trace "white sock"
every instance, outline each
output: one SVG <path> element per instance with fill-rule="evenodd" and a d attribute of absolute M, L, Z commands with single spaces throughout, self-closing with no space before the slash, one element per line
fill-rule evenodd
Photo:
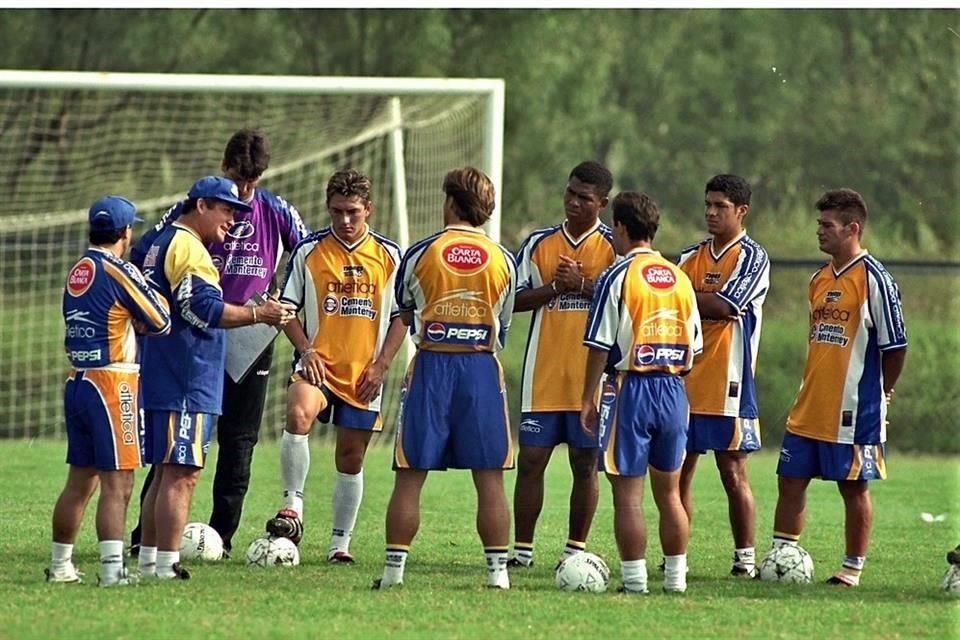
<path fill-rule="evenodd" d="M 348 552 L 351 536 L 356 523 L 358 513 L 363 493 L 363 469 L 357 474 L 347 474 L 338 472 L 333 493 L 333 523 L 330 547 L 328 551 L 328 555 L 338 551 Z"/>
<path fill-rule="evenodd" d="M 53 542 L 51 554 L 51 568 L 53 572 L 72 566 L 72 553 L 74 548 L 74 544 L 66 544 Z"/>
<path fill-rule="evenodd" d="M 485 548 L 484 551 L 487 568 L 487 585 L 491 587 L 496 587 L 502 589 L 510 589 L 510 583 L 507 568 L 508 548 L 493 548 Z"/>
<path fill-rule="evenodd" d="M 402 584 L 404 576 L 405 565 L 408 554 L 408 548 L 401 546 L 388 546 L 385 555 L 385 560 L 384 571 L 381 583 L 381 587 L 387 587 L 398 584 Z"/>
<path fill-rule="evenodd" d="M 628 592 L 648 593 L 648 577 L 645 557 L 637 560 L 627 560 L 621 561 L 621 570 L 623 586 Z"/>
<path fill-rule="evenodd" d="M 685 592 L 687 585 L 686 577 L 687 575 L 687 558 L 685 554 L 670 556 L 664 556 L 665 565 L 664 578 L 664 590 L 674 592 Z"/>
<path fill-rule="evenodd" d="M 143 577 L 149 577 L 156 576 L 157 566 L 157 559 L 158 551 L 156 546 L 145 546 L 141 545 L 138 557 L 138 572 Z"/>
<path fill-rule="evenodd" d="M 165 551 L 157 550 L 156 575 L 160 578 L 171 578 L 177 576 L 172 565 L 179 563 L 180 558 L 180 554 L 179 550 L 175 551 Z"/>
<path fill-rule="evenodd" d="M 755 553 L 755 549 L 752 547 L 739 548 L 735 549 L 735 563 L 746 569 L 751 570 L 755 567 L 756 562 Z"/>
<path fill-rule="evenodd" d="M 305 484 L 310 465 L 309 435 L 298 435 L 283 431 L 281 438 L 280 449 L 281 474 L 283 490 L 284 507 L 294 510 L 302 520 L 303 516 L 303 496 Z"/>
<path fill-rule="evenodd" d="M 100 569 L 99 576 L 101 585 L 107 585 L 116 583 L 122 576 L 124 567 L 123 554 L 124 542 L 121 540 L 103 540 L 99 542 L 100 560 Z"/>

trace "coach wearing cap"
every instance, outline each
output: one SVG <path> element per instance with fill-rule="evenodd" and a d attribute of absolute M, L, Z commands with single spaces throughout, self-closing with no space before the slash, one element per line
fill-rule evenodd
<path fill-rule="evenodd" d="M 221 411 L 225 349 L 224 329 L 259 323 L 283 326 L 293 315 L 292 307 L 270 300 L 258 308 L 224 303 L 218 272 L 205 245 L 223 241 L 234 220 L 234 211 L 248 212 L 251 207 L 240 199 L 236 183 L 222 176 L 209 176 L 198 180 L 191 188 L 181 216 L 158 234 L 145 254 L 143 272 L 169 301 L 173 325 L 169 336 L 145 338 L 142 362 L 142 403 L 144 415 L 146 461 L 155 465 L 157 473 L 144 501 L 142 510 L 143 532 L 139 562 L 141 575 L 155 575 L 160 579 L 189 578 L 189 574 L 179 566 L 179 551 L 194 487 L 204 463 L 213 425 Z"/>

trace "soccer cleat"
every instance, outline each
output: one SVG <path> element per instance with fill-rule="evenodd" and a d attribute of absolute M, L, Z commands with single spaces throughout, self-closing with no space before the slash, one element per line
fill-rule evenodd
<path fill-rule="evenodd" d="M 125 567 L 116 579 L 109 582 L 104 582 L 102 578 L 98 575 L 98 586 L 105 588 L 110 588 L 120 586 L 136 586 L 139 584 L 140 578 L 138 574 L 129 574 Z"/>
<path fill-rule="evenodd" d="M 371 590 L 385 590 L 399 586 L 403 586 L 403 582 L 401 582 L 385 585 L 383 583 L 383 578 L 376 578 L 371 585 Z"/>
<path fill-rule="evenodd" d="M 858 583 L 853 581 L 851 578 L 841 573 L 837 573 L 826 580 L 826 584 L 831 585 L 847 587 L 854 587 L 858 586 Z"/>
<path fill-rule="evenodd" d="M 686 586 L 682 587 L 675 587 L 669 588 L 663 585 L 662 589 L 663 593 L 668 594 L 684 594 L 687 588 Z"/>
<path fill-rule="evenodd" d="M 533 559 L 526 563 L 521 560 L 516 556 L 514 556 L 507 559 L 507 568 L 531 568 L 535 565 Z"/>
<path fill-rule="evenodd" d="M 287 538 L 298 545 L 303 535 L 303 524 L 296 512 L 288 508 L 284 508 L 277 512 L 275 517 L 267 521 L 265 527 L 267 533 L 275 537 L 282 537 Z"/>
<path fill-rule="evenodd" d="M 329 554 L 327 558 L 328 563 L 333 564 L 354 564 L 355 560 L 351 554 L 346 551 L 338 550 Z"/>
<path fill-rule="evenodd" d="M 172 580 L 176 579 L 181 580 L 189 580 L 191 576 L 189 572 L 178 563 L 173 563 L 172 568 L 175 575 L 169 576 L 162 576 L 157 573 L 156 578 L 160 580 Z"/>
<path fill-rule="evenodd" d="M 632 595 L 649 595 L 649 590 L 647 589 L 641 590 L 629 589 L 624 584 L 617 588 L 617 593 Z"/>
<path fill-rule="evenodd" d="M 138 558 L 139 556 L 141 546 L 140 542 L 135 544 L 131 544 L 128 551 L 130 558 Z"/>
<path fill-rule="evenodd" d="M 66 567 L 53 571 L 49 568 L 44 569 L 45 576 L 48 583 L 73 584 L 81 584 L 83 575 L 74 565 L 71 564 Z"/>
<path fill-rule="evenodd" d="M 738 563 L 734 563 L 731 569 L 730 573 L 733 577 L 750 579 L 759 578 L 759 571 L 757 567 L 748 568 Z"/>
<path fill-rule="evenodd" d="M 954 565 L 960 565 L 960 544 L 956 548 L 950 551 L 946 555 L 946 559 L 949 564 Z"/>

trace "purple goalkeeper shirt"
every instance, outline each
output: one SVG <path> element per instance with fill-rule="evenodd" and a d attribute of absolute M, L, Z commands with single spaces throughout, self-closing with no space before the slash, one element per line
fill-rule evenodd
<path fill-rule="evenodd" d="M 292 251 L 308 232 L 297 209 L 270 191 L 257 187 L 251 204 L 252 210 L 248 213 L 236 212 L 234 222 L 223 243 L 214 243 L 207 246 L 214 264 L 220 273 L 220 282 L 225 303 L 243 304 L 255 294 L 269 291 L 284 251 Z M 142 268 L 143 255 L 163 228 L 181 215 L 183 205 L 182 201 L 169 209 L 155 226 L 142 235 L 131 252 L 131 262 Z"/>

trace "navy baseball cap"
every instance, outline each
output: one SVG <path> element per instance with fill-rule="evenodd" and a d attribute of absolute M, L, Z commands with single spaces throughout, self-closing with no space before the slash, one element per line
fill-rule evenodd
<path fill-rule="evenodd" d="M 243 212 L 250 212 L 252 207 L 240 199 L 237 185 L 230 179 L 220 176 L 207 176 L 200 179 L 193 185 L 188 193 L 190 199 L 206 198 L 219 200 L 230 205 L 236 210 Z"/>
<path fill-rule="evenodd" d="M 89 210 L 89 224 L 91 229 L 102 231 L 113 231 L 123 229 L 137 222 L 142 222 L 141 218 L 137 217 L 135 204 L 124 197 L 111 195 L 99 199 L 92 204 Z"/>

